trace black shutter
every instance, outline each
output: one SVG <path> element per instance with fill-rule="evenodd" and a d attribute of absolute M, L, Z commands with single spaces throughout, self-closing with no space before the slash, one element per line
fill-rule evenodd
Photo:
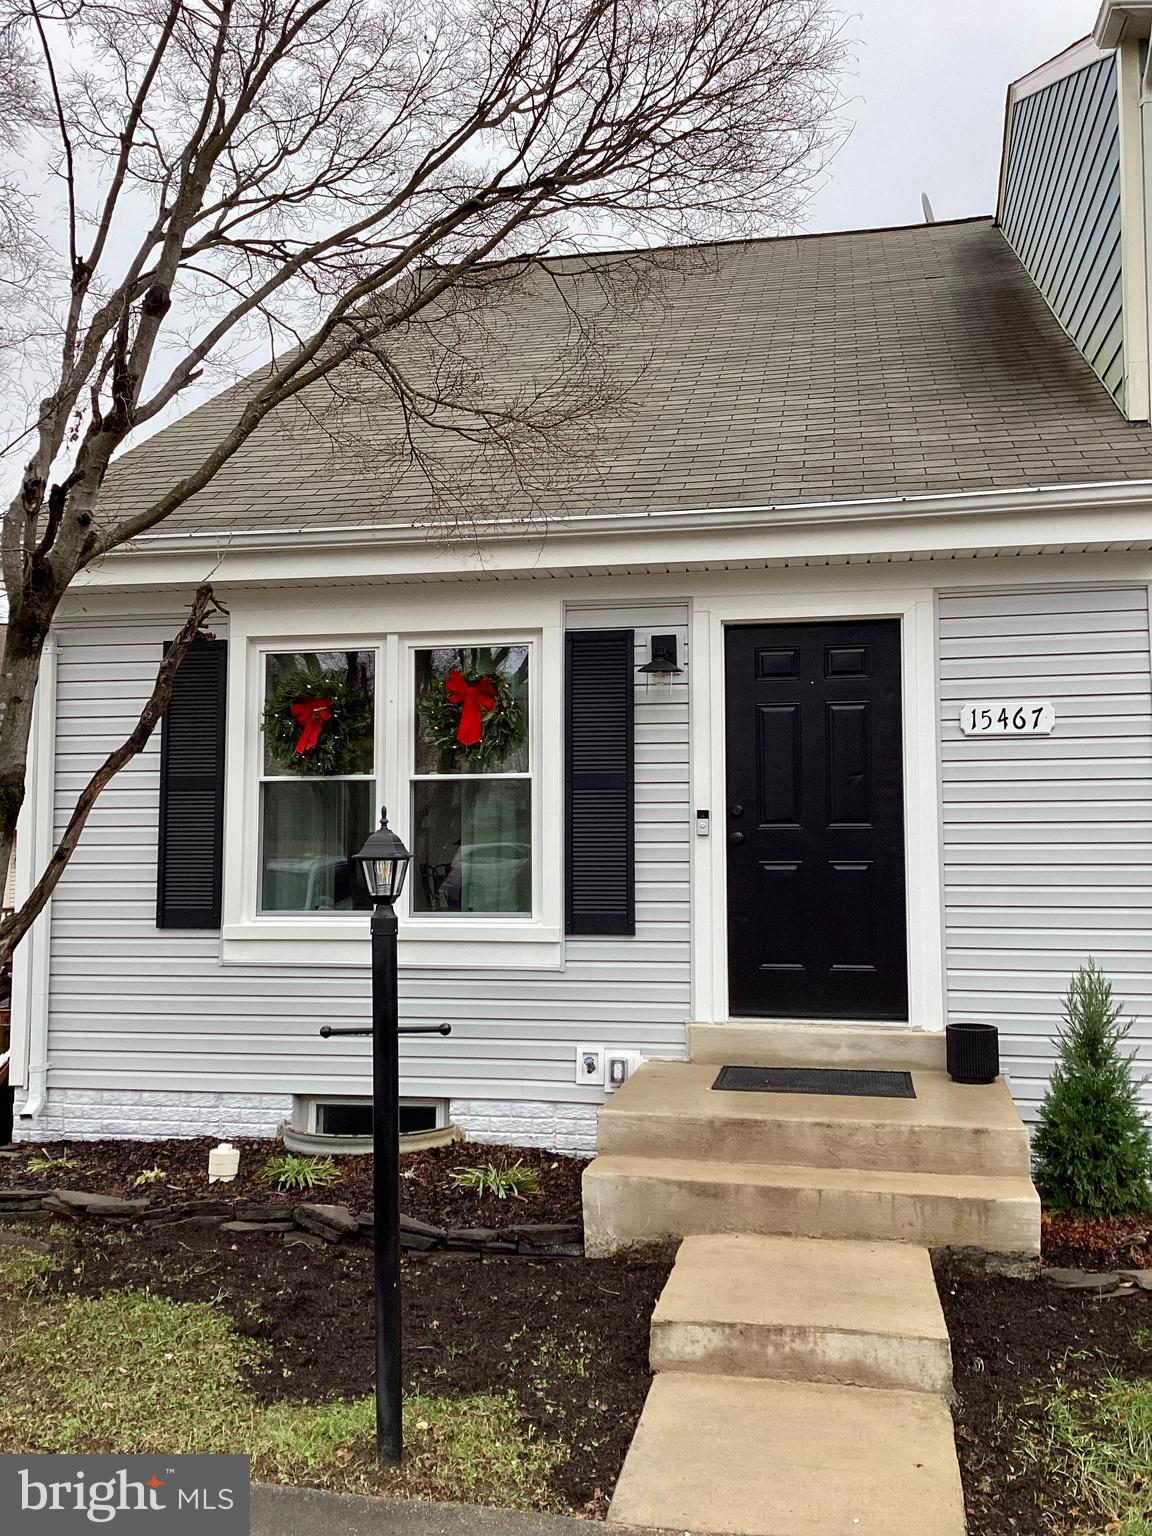
<path fill-rule="evenodd" d="M 157 925 L 162 928 L 219 928 L 221 911 L 226 673 L 227 641 L 201 638 L 193 643 L 175 675 L 170 702 L 162 721 L 157 889 Z"/>
<path fill-rule="evenodd" d="M 635 932 L 634 777 L 634 631 L 569 631 L 566 636 L 566 932 L 571 935 L 631 935 Z"/>

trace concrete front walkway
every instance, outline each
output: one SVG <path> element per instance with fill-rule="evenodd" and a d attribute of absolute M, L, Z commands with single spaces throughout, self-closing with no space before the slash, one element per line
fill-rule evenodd
<path fill-rule="evenodd" d="M 650 1361 L 657 1372 L 612 1499 L 608 1519 L 613 1525 L 761 1536 L 888 1536 L 903 1530 L 928 1536 L 965 1536 L 964 1502 L 947 1397 L 951 1382 L 950 1350 L 928 1251 L 891 1242 L 870 1244 L 747 1234 L 686 1237 L 653 1319 Z"/>
<path fill-rule="evenodd" d="M 376 1536 L 586 1536 L 593 1527 L 585 1520 L 457 1504 L 352 1496 L 302 1488 L 256 1484 L 252 1489 L 252 1536 Z M 691 1536 L 682 1529 L 676 1536 Z"/>

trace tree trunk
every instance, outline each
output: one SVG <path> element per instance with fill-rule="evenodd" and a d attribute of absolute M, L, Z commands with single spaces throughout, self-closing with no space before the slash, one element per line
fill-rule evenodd
<path fill-rule="evenodd" d="M 14 850 L 17 824 L 25 795 L 29 738 L 42 654 L 59 599 L 54 589 L 47 581 L 39 591 L 20 593 L 12 604 L 0 667 L 0 885 L 5 878 Z"/>

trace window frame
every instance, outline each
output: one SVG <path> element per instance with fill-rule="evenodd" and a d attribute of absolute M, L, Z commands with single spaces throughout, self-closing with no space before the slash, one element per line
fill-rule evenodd
<path fill-rule="evenodd" d="M 390 826 L 412 847 L 410 783 L 414 766 L 415 650 L 440 647 L 512 643 L 529 645 L 529 756 L 532 787 L 532 914 L 424 914 L 411 910 L 411 876 L 399 903 L 401 966 L 434 970 L 473 969 L 486 966 L 555 972 L 563 969 L 563 607 L 531 603 L 527 622 L 497 626 L 486 612 L 470 614 L 476 622 L 416 626 L 411 604 L 397 604 L 396 624 L 373 631 L 351 626 L 342 634 L 331 627 L 332 611 L 293 614 L 293 628 L 260 623 L 260 613 L 234 611 L 229 663 L 223 918 L 220 933 L 220 960 L 225 964 L 364 967 L 368 933 L 367 911 L 264 913 L 259 908 L 261 841 L 260 800 L 263 765 L 262 709 L 266 657 L 269 653 L 362 650 L 375 651 L 374 749 L 376 804 L 388 806 Z M 421 603 L 421 617 L 434 605 Z"/>
<path fill-rule="evenodd" d="M 366 914 L 371 908 L 351 909 L 265 908 L 262 904 L 262 873 L 264 865 L 264 784 L 281 782 L 368 783 L 375 791 L 370 796 L 369 829 L 377 824 L 382 742 L 380 723 L 380 670 L 383 659 L 383 644 L 323 645 L 310 640 L 296 646 L 260 645 L 255 653 L 255 672 L 257 736 L 256 765 L 257 778 L 255 812 L 256 823 L 256 881 L 253 914 L 256 919 L 291 917 L 315 918 L 326 923 L 358 913 Z M 372 771 L 368 773 L 321 775 L 268 772 L 263 734 L 259 727 L 263 719 L 269 657 L 281 655 L 316 655 L 324 652 L 371 654 L 373 658 L 372 719 Z"/>
<path fill-rule="evenodd" d="M 406 687 L 399 716 L 407 721 L 407 741 L 402 755 L 404 773 L 402 795 L 407 834 L 404 839 L 414 856 L 403 897 L 403 916 L 408 923 L 448 931 L 464 936 L 472 934 L 478 925 L 513 924 L 519 927 L 539 922 L 541 910 L 541 887 L 538 764 L 537 681 L 539 647 L 535 636 L 513 630 L 488 633 L 482 639 L 438 636 L 430 643 L 402 636 L 402 667 Z M 528 781 L 530 794 L 530 835 L 532 851 L 531 887 L 532 905 L 528 913 L 433 913 L 414 910 L 413 901 L 415 889 L 415 834 L 413 822 L 414 785 L 419 782 L 479 782 L 498 780 Z M 459 649 L 490 648 L 501 645 L 524 645 L 528 653 L 528 771 L 488 773 L 419 773 L 416 767 L 416 658 L 419 652 L 435 649 Z"/>

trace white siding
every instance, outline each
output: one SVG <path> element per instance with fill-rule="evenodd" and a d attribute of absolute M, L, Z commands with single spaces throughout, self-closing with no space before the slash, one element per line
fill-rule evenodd
<path fill-rule="evenodd" d="M 132 1088 L 265 1094 L 368 1091 L 367 1041 L 320 1041 L 320 1024 L 364 1021 L 368 1010 L 367 972 L 354 968 L 306 969 L 220 964 L 218 935 L 156 929 L 155 894 L 159 739 L 105 790 L 53 903 L 49 1016 L 50 1088 L 89 1090 Z M 689 1000 L 687 687 L 660 696 L 637 689 L 637 932 L 635 938 L 568 940 L 563 971 L 419 969 L 401 976 L 402 1009 L 407 1020 L 453 1022 L 453 1037 L 404 1041 L 404 1092 L 475 1099 L 594 1102 L 600 1095 L 574 1083 L 574 1045 L 598 1041 L 666 1057 L 684 1054 Z M 130 727 L 177 620 L 61 625 L 59 639 L 56 807 L 57 832 L 93 767 Z M 582 627 L 636 627 L 638 662 L 646 658 L 649 633 L 676 631 L 686 645 L 686 607 L 574 611 L 569 622 Z"/>
<path fill-rule="evenodd" d="M 942 732 L 942 797 L 948 1017 L 990 1021 L 1001 1027 L 1003 1061 L 1024 1114 L 1033 1116 L 1042 1096 L 1053 1056 L 1051 1040 L 1069 973 L 1090 955 L 1099 960 L 1136 1023 L 1132 1040 L 1152 1073 L 1152 748 L 1148 592 L 1143 585 L 941 594 L 939 601 L 939 658 Z M 1057 727 L 1050 738 L 963 738 L 957 725 L 961 703 L 1015 698 L 1053 701 Z"/>

